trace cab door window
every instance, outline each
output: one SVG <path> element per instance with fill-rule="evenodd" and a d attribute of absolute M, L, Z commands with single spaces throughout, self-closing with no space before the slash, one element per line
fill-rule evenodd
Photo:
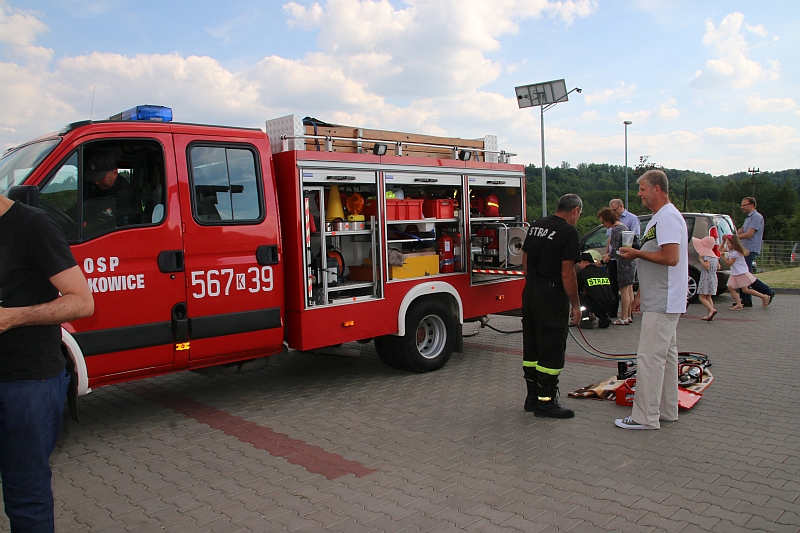
<path fill-rule="evenodd" d="M 263 219 L 263 204 L 261 200 L 260 182 L 256 155 L 252 149 L 246 147 L 224 146 L 204 146 L 194 145 L 189 148 L 189 163 L 191 167 L 194 218 L 201 224 L 240 223 L 254 223 Z"/>
<path fill-rule="evenodd" d="M 46 186 L 40 191 L 39 206 L 46 211 L 60 223 L 69 242 L 73 242 L 79 239 L 77 212 L 78 208 L 79 189 L 78 152 L 71 153 L 66 161 L 58 170 Z"/>
<path fill-rule="evenodd" d="M 165 220 L 165 180 L 163 147 L 155 141 L 138 139 L 91 142 L 84 145 L 71 154 L 52 176 L 40 192 L 41 207 L 49 212 L 61 223 L 69 242 L 80 242 L 127 227 L 156 225 Z"/>

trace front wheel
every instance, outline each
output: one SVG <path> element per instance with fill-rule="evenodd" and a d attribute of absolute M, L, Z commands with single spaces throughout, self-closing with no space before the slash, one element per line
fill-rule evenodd
<path fill-rule="evenodd" d="M 456 319 L 449 308 L 439 300 L 421 300 L 410 307 L 406 316 L 406 332 L 404 336 L 398 339 L 398 343 L 395 347 L 397 356 L 409 370 L 420 373 L 434 371 L 443 367 L 451 357 L 455 343 Z"/>

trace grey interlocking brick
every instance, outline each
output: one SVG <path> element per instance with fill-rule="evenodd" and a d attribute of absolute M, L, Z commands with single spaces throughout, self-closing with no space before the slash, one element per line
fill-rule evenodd
<path fill-rule="evenodd" d="M 782 295 L 765 313 L 744 312 L 740 318 L 721 315 L 711 325 L 697 320 L 703 311 L 692 305 L 678 325 L 679 349 L 691 349 L 711 355 L 715 382 L 697 406 L 657 432 L 626 432 L 613 427 L 613 420 L 631 412 L 610 402 L 568 399 L 565 392 L 613 375 L 615 364 L 592 359 L 570 338 L 567 367 L 561 377 L 563 402 L 577 411 L 575 420 L 545 420 L 522 411 L 521 335 L 504 335 L 486 329 L 465 340 L 465 354 L 455 354 L 443 370 L 418 376 L 387 368 L 377 359 L 373 345 L 353 345 L 363 351 L 358 360 L 291 352 L 277 363 L 257 372 L 206 377 L 186 372 L 97 390 L 82 400 L 83 424 L 70 424 L 52 458 L 58 531 L 94 531 L 157 527 L 169 531 L 323 531 L 530 531 L 534 532 L 657 531 L 783 531 L 795 525 L 800 509 L 800 438 L 796 433 L 800 418 L 792 377 L 800 373 L 793 322 L 800 296 Z M 329 478 L 153 402 L 158 390 L 176 394 L 376 470 L 371 476 Z M 610 352 L 636 349 L 639 321 L 631 327 L 585 332 L 594 347 Z M 519 329 L 519 318 L 491 317 L 493 325 L 506 330 Z M 721 351 L 718 340 L 734 335 L 738 343 Z M 742 323 L 760 335 L 740 336 Z M 770 350 L 762 350 L 763 338 L 770 338 Z M 464 331 L 475 331 L 475 324 L 465 324 Z"/>

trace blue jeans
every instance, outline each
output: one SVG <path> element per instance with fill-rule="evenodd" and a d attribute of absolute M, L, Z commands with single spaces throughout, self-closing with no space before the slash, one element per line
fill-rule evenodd
<path fill-rule="evenodd" d="M 56 445 L 62 424 L 62 415 L 70 378 L 64 370 L 59 376 L 45 380 L 22 380 L 10 382 L 0 382 L 0 475 L 2 482 L 5 511 L 9 518 L 12 533 L 52 533 L 54 529 L 54 517 L 49 458 Z"/>
<path fill-rule="evenodd" d="M 770 296 L 775 293 L 764 283 L 758 279 L 749 287 L 758 292 Z M 759 254 L 754 252 L 751 252 L 744 257 L 749 271 L 755 275 L 756 274 L 753 263 Z M 752 295 L 745 293 L 739 289 L 738 291 L 743 303 L 748 302 L 752 302 Z"/>

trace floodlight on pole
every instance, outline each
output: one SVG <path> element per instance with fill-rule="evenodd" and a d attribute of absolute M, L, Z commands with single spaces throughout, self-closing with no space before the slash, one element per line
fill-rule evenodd
<path fill-rule="evenodd" d="M 624 121 L 624 134 L 625 168 L 625 209 L 628 209 L 629 206 L 628 201 L 628 191 L 629 187 L 628 178 L 628 159 L 627 136 L 627 127 L 632 124 L 632 121 Z"/>
<path fill-rule="evenodd" d="M 559 103 L 568 101 L 568 95 L 574 91 L 581 93 L 583 89 L 577 88 L 567 91 L 564 79 L 560 79 L 523 86 L 519 86 L 515 88 L 518 104 L 520 108 L 535 107 L 540 107 L 542 168 L 541 172 L 542 176 L 542 216 L 547 216 L 546 195 L 546 168 L 545 159 L 544 122 L 543 113 L 552 107 Z"/>

